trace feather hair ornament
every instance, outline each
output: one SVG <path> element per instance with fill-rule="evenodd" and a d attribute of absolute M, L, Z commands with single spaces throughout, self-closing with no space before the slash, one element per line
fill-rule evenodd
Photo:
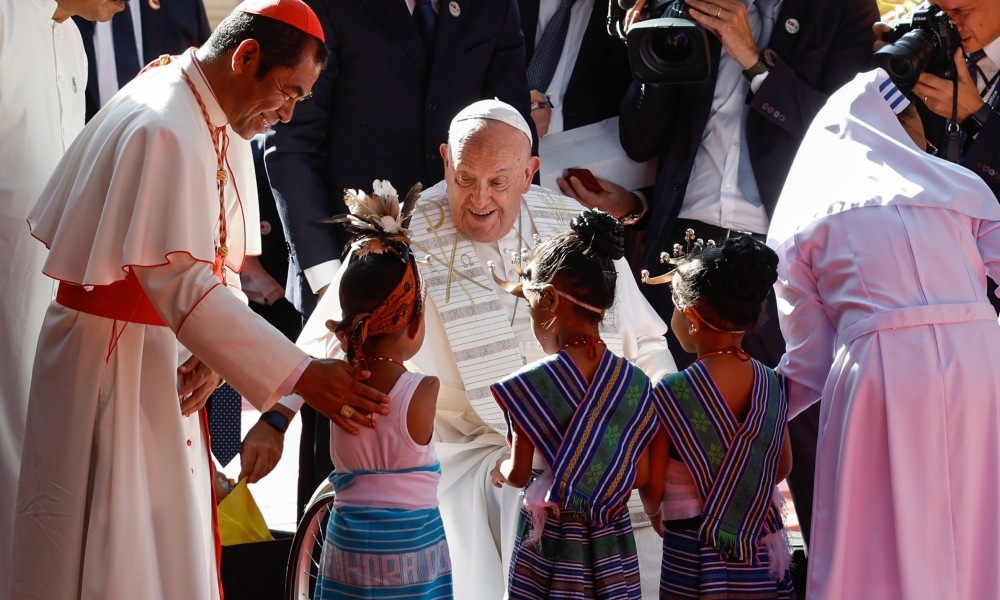
<path fill-rule="evenodd" d="M 371 253 L 378 254 L 389 252 L 398 255 L 405 263 L 410 257 L 409 224 L 412 212 L 423 186 L 418 182 L 411 187 L 401 206 L 395 188 L 386 180 L 374 180 L 373 185 L 373 194 L 367 194 L 361 190 L 345 189 L 344 201 L 349 210 L 348 214 L 340 215 L 320 221 L 324 223 L 341 223 L 354 237 L 350 244 L 356 256 L 361 257 Z"/>

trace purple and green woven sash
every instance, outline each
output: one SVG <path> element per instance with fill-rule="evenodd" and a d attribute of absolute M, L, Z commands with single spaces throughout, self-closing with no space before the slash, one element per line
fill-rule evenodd
<path fill-rule="evenodd" d="M 741 561 L 757 562 L 757 541 L 762 532 L 769 533 L 782 528 L 780 513 L 772 502 L 774 483 L 785 430 L 788 407 L 786 381 L 770 369 L 754 360 L 755 381 L 752 391 L 750 409 L 742 425 L 736 420 L 704 365 L 698 361 L 682 372 L 668 375 L 654 387 L 656 409 L 680 455 L 692 474 L 704 504 L 702 523 L 699 533 L 702 542 Z"/>
<path fill-rule="evenodd" d="M 554 474 L 554 483 L 548 494 L 549 499 L 564 508 L 584 513 L 597 524 L 605 524 L 612 515 L 624 509 L 634 481 L 637 460 L 658 426 L 647 377 L 631 363 L 605 350 L 592 382 L 589 386 L 572 360 L 564 351 L 527 366 L 513 375 L 491 386 L 493 396 L 502 409 L 508 422 L 515 422 L 537 449 Z"/>

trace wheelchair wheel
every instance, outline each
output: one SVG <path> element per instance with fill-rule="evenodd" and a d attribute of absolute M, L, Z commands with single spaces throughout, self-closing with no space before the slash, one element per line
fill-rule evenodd
<path fill-rule="evenodd" d="M 329 517 L 333 507 L 334 493 L 331 488 L 325 491 L 320 488 L 310 504 L 296 530 L 292 545 L 286 577 L 286 592 L 285 597 L 289 600 L 311 600 L 314 596 L 315 587 L 320 568 L 320 561 Z"/>

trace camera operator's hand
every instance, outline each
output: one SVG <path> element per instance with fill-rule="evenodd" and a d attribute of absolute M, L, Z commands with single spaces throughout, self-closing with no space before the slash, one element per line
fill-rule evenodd
<path fill-rule="evenodd" d="M 625 18 L 623 24 L 623 31 L 627 34 L 632 25 L 633 25 L 642 19 L 641 11 L 645 8 L 646 0 L 637 0 L 633 7 L 626 12 Z"/>
<path fill-rule="evenodd" d="M 597 208 L 603 210 L 618 219 L 630 214 L 636 206 L 635 201 L 631 193 L 621 186 L 606 180 L 595 177 L 605 191 L 593 192 L 586 189 L 581 181 L 576 176 L 572 176 L 567 179 L 559 178 L 557 182 L 562 192 L 566 195 L 572 197 L 588 208 Z"/>
<path fill-rule="evenodd" d="M 542 92 L 535 90 L 531 90 L 530 95 L 530 100 L 533 107 L 530 114 L 536 126 L 537 134 L 539 138 L 544 137 L 548 132 L 552 116 L 552 108 L 547 105 L 547 98 Z M 533 106 L 537 104 L 537 108 Z"/>
<path fill-rule="evenodd" d="M 891 31 L 892 27 L 888 24 L 880 21 L 875 23 L 872 28 L 877 38 L 873 45 L 873 50 L 876 51 L 889 44 L 883 40 L 884 34 Z"/>
<path fill-rule="evenodd" d="M 918 83 L 914 87 L 913 92 L 915 96 L 920 98 L 929 109 L 936 114 L 948 119 L 952 117 L 954 82 L 925 72 L 920 75 Z M 982 108 L 984 103 L 975 84 L 972 80 L 968 69 L 963 50 L 959 48 L 954 57 L 958 79 L 958 96 L 957 117 L 959 124 Z"/>
<path fill-rule="evenodd" d="M 691 17 L 704 28 L 717 36 L 728 54 L 747 70 L 759 61 L 760 48 L 756 45 L 744 3 L 734 0 L 684 0 L 692 9 L 690 13 Z"/>

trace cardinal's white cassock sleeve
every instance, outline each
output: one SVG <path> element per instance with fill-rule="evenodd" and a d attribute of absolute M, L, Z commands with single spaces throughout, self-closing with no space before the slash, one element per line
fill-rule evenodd
<path fill-rule="evenodd" d="M 241 301 L 213 275 L 211 265 L 197 261 L 185 254 L 174 254 L 167 265 L 136 269 L 136 275 L 157 311 L 172 330 L 176 332 L 178 341 L 214 370 L 259 410 L 264 411 L 291 390 L 278 390 L 290 375 L 309 357 Z"/>

